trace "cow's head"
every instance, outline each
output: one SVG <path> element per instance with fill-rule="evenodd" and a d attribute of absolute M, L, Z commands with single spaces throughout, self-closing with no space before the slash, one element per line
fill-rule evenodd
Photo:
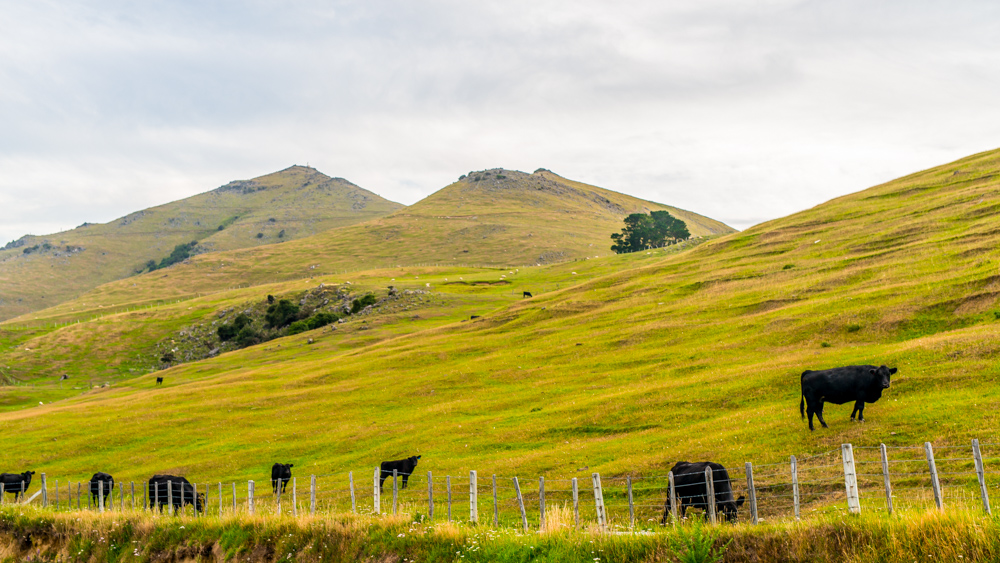
<path fill-rule="evenodd" d="M 729 501 L 718 504 L 727 522 L 732 523 L 736 523 L 737 519 L 737 514 L 738 508 L 742 506 L 745 501 L 745 497 L 741 495 L 736 501 Z"/>
<path fill-rule="evenodd" d="M 880 385 L 882 389 L 890 388 L 890 375 L 897 373 L 897 368 L 889 368 L 882 364 L 879 368 L 870 370 L 870 372 L 874 377 L 876 385 Z"/>

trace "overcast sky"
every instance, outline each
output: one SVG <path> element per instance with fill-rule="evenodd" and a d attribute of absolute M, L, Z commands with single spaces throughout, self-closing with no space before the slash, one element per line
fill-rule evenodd
<path fill-rule="evenodd" d="M 1000 2 L 655 0 L 649 1 L 312 1 L 0 0 L 0 245 L 26 233 L 46 234 L 89 222 L 104 222 L 133 211 L 297 164 L 308 164 L 399 202 L 411 204 L 473 169 L 500 167 L 529 171 L 542 167 L 574 179 L 699 212 L 742 229 L 902 175 L 1000 145 Z"/>

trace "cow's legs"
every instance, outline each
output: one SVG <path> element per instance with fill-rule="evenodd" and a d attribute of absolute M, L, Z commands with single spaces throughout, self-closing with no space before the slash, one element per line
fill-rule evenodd
<path fill-rule="evenodd" d="M 858 400 L 855 408 L 857 409 L 858 413 L 858 421 L 860 422 L 864 422 L 863 409 L 864 411 L 864 401 L 862 400 Z"/>
<path fill-rule="evenodd" d="M 809 422 L 809 428 L 812 432 L 814 430 L 814 426 L 813 419 L 815 412 L 811 404 L 807 407 L 808 420 Z"/>
<path fill-rule="evenodd" d="M 823 403 L 820 403 L 820 405 L 818 409 L 816 409 L 816 415 L 821 424 L 823 428 L 828 428 L 828 426 L 823 417 Z"/>
<path fill-rule="evenodd" d="M 405 473 L 402 475 L 402 479 L 401 488 L 404 489 L 408 486 L 407 485 L 409 474 Z"/>

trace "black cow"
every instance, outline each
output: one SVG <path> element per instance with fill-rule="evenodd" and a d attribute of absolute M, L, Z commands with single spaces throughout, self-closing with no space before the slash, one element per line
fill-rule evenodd
<path fill-rule="evenodd" d="M 105 505 L 108 505 L 107 498 L 111 493 L 114 486 L 114 480 L 111 475 L 103 472 L 98 472 L 93 475 L 90 481 L 89 486 L 92 497 L 95 504 L 98 504 L 99 497 L 102 491 L 100 483 L 103 482 L 103 494 L 105 501 Z"/>
<path fill-rule="evenodd" d="M 524 291 L 523 293 L 523 297 L 521 298 L 529 298 L 533 297 L 531 293 L 527 291 Z"/>
<path fill-rule="evenodd" d="M 402 460 L 380 462 L 380 491 L 386 478 L 391 478 L 394 470 L 396 470 L 397 474 L 402 477 L 402 483 L 401 488 L 406 488 L 409 475 L 413 472 L 421 456 L 412 456 Z"/>
<path fill-rule="evenodd" d="M 161 385 L 163 382 L 163 377 L 157 377 L 156 380 L 156 385 Z"/>
<path fill-rule="evenodd" d="M 204 512 L 205 494 L 196 492 L 194 487 L 186 478 L 169 475 L 155 475 L 149 480 L 148 489 L 150 508 L 154 508 L 158 505 L 161 512 L 164 506 L 168 504 L 177 509 L 190 504 L 194 506 L 198 512 Z M 168 500 L 168 481 L 170 485 L 170 497 Z"/>
<path fill-rule="evenodd" d="M 745 497 L 741 495 L 738 499 L 734 500 L 729 476 L 725 467 L 717 463 L 711 462 L 678 462 L 671 470 L 674 476 L 675 492 L 680 504 L 679 508 L 681 517 L 685 517 L 686 507 L 699 508 L 705 511 L 706 519 L 708 515 L 708 490 L 706 480 L 706 469 L 711 467 L 713 484 L 715 493 L 715 505 L 717 513 L 731 523 L 735 523 L 737 519 L 737 511 L 744 503 Z M 669 492 L 661 522 L 665 524 L 672 508 Z"/>
<path fill-rule="evenodd" d="M 284 493 L 288 482 L 291 478 L 291 468 L 294 464 L 286 464 L 276 463 L 272 466 L 271 479 L 272 487 L 275 494 L 278 493 L 279 482 L 281 488 L 281 492 Z"/>
<path fill-rule="evenodd" d="M 15 495 L 15 501 L 20 497 L 22 498 L 27 489 L 29 488 L 32 476 L 36 472 L 32 471 L 26 471 L 22 473 L 4 473 L 0 474 L 0 480 L 4 487 L 4 492 Z"/>
<path fill-rule="evenodd" d="M 863 411 L 865 403 L 873 403 L 880 399 L 884 389 L 890 388 L 890 375 L 897 373 L 897 368 L 889 368 L 884 365 L 878 367 L 871 365 L 856 365 L 816 371 L 808 370 L 801 374 L 801 389 L 800 412 L 803 419 L 808 411 L 809 429 L 814 431 L 813 416 L 815 414 L 824 428 L 829 428 L 823 417 L 824 401 L 840 405 L 854 400 L 855 404 L 850 420 L 864 421 Z"/>

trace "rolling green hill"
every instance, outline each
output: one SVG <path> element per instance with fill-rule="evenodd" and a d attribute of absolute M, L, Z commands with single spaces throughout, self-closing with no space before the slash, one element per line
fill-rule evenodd
<path fill-rule="evenodd" d="M 388 214 L 403 207 L 340 178 L 331 178 L 311 168 L 293 166 L 285 170 L 250 180 L 232 182 L 209 192 L 134 213 L 105 224 L 85 224 L 72 230 L 45 236 L 25 236 L 0 250 L 0 320 L 49 307 L 78 296 L 106 282 L 130 277 L 145 270 L 148 261 L 160 262 L 170 254 L 176 245 L 197 241 L 196 254 L 251 247 L 298 239 L 333 228 L 361 222 Z"/>
<path fill-rule="evenodd" d="M 730 227 L 697 214 L 561 178 L 543 169 L 532 174 L 496 169 L 470 175 L 399 211 L 364 223 L 335 229 L 289 243 L 198 255 L 172 268 L 102 285 L 75 301 L 13 322 L 30 324 L 33 319 L 72 319 L 99 306 L 110 307 L 186 298 L 235 287 L 304 279 L 339 272 L 436 264 L 457 266 L 484 265 L 511 266 L 536 265 L 609 256 L 611 243 L 610 234 L 621 230 L 623 217 L 629 213 L 666 209 L 686 222 L 693 237 L 701 237 L 734 232 Z"/>
<path fill-rule="evenodd" d="M 712 459 L 730 465 L 786 461 L 789 454 L 820 453 L 846 442 L 862 445 L 964 444 L 971 436 L 996 443 L 1000 400 L 997 329 L 1000 151 L 991 151 L 919 173 L 672 254 L 654 252 L 475 274 L 469 281 L 465 269 L 442 267 L 427 272 L 398 269 L 369 272 L 365 284 L 429 288 L 438 307 L 469 292 L 495 293 L 492 308 L 420 330 L 407 332 L 405 313 L 387 326 L 365 330 L 391 333 L 346 347 L 339 332 L 320 329 L 158 372 L 168 383 L 156 389 L 150 374 L 58 402 L 0 413 L 10 465 L 78 479 L 101 467 L 128 481 L 168 470 L 202 481 L 259 478 L 275 460 L 293 461 L 305 474 L 370 470 L 378 461 L 420 453 L 422 468 L 456 476 L 458 471 L 567 478 L 599 471 L 606 475 L 663 473 L 678 459 Z M 857 363 L 885 364 L 900 368 L 890 391 L 866 412 L 868 423 L 849 423 L 850 405 L 826 408 L 831 428 L 810 432 L 797 413 L 801 371 Z M 252 273 L 251 257 L 267 267 L 281 264 L 276 246 L 231 254 L 240 271 Z M 509 293 L 528 284 L 476 285 L 469 282 L 506 281 L 514 275 L 548 286 L 531 300 Z M 171 305 L 214 312 L 219 295 L 206 295 Z M 175 269 L 192 280 L 210 269 L 207 256 Z M 343 230 L 362 242 L 364 229 L 385 229 L 398 215 Z M 406 216 L 415 226 L 452 224 L 409 209 Z M 315 237 L 292 243 L 295 253 L 325 248 Z M 297 283 L 346 283 L 345 273 Z M 485 189 L 463 180 L 452 191 Z M 530 234 L 559 226 L 535 222 Z M 501 249 L 526 240 L 510 234 Z M 581 263 L 595 272 L 579 282 Z M 464 247 L 442 240 L 437 251 Z M 336 230 L 319 236 L 333 246 Z"/>

